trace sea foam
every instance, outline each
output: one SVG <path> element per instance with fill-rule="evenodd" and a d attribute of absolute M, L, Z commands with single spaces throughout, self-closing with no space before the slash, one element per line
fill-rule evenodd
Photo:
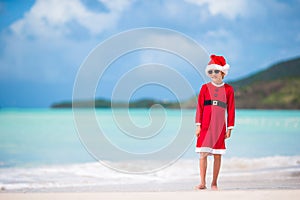
<path fill-rule="evenodd" d="M 198 159 L 180 159 L 175 163 L 165 168 L 152 173 L 136 174 L 122 173 L 96 162 L 88 163 L 46 166 L 34 167 L 0 168 L 0 186 L 2 190 L 13 191 L 35 191 L 59 188 L 69 188 L 94 187 L 117 187 L 121 185 L 156 184 L 172 184 L 172 182 L 183 182 L 187 180 L 196 181 L 199 176 Z M 224 158 L 222 163 L 221 174 L 224 177 L 229 176 L 231 177 L 245 175 L 258 175 L 262 173 L 271 175 L 276 173 L 276 176 L 285 175 L 289 172 L 288 175 L 298 176 L 300 173 L 300 156 L 276 156 L 272 157 L 252 158 Z M 208 168 L 208 176 L 211 176 L 211 172 L 213 159 L 209 157 Z M 136 167 L 141 167 L 147 163 L 142 161 L 136 163 Z M 120 167 L 123 165 L 129 167 L 127 162 L 119 163 Z"/>

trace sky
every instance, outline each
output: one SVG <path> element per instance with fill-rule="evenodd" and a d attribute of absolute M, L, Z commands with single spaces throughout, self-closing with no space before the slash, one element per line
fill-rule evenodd
<path fill-rule="evenodd" d="M 237 80 L 266 68 L 275 63 L 299 56 L 300 52 L 300 0 L 232 0 L 226 1 L 216 0 L 83 0 L 0 0 L 0 107 L 27 108 L 46 108 L 54 103 L 71 100 L 76 76 L 83 62 L 95 47 L 109 38 L 128 30 L 147 27 L 155 27 L 172 30 L 183 34 L 197 42 L 210 54 L 223 55 L 232 68 L 224 81 L 230 81 Z M 176 82 L 173 77 L 153 66 L 136 69 L 137 66 L 149 63 L 159 63 L 172 67 L 188 81 L 195 92 L 199 91 L 202 81 L 196 77 L 188 64 L 173 55 L 155 50 L 145 50 L 131 53 L 117 60 L 104 74 L 95 92 L 95 97 L 111 98 L 113 88 L 123 76 L 131 70 L 137 75 L 130 80 L 146 78 L 151 73 L 158 74 L 167 80 Z M 131 92 L 131 99 L 150 98 L 169 100 L 174 100 L 176 94 L 166 86 L 154 84 L 140 87 Z M 124 89 L 131 84 L 129 79 L 125 82 L 121 82 Z"/>

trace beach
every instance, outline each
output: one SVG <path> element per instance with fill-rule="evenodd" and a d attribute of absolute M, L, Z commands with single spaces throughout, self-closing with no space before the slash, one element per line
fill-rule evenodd
<path fill-rule="evenodd" d="M 250 191 L 226 191 L 210 192 L 206 191 L 196 192 L 127 192 L 113 193 L 109 192 L 97 193 L 27 193 L 23 194 L 17 193 L 11 194 L 0 194 L 0 199 L 13 200 L 20 200 L 18 199 L 27 200 L 33 200 L 56 199 L 70 199 L 74 200 L 89 199 L 100 199 L 131 200 L 140 199 L 144 200 L 151 199 L 187 199 L 209 199 L 213 200 L 220 199 L 226 200 L 237 199 L 249 200 L 258 199 L 270 199 L 274 200 L 281 199 L 299 199 L 300 190 L 254 190 Z"/>
<path fill-rule="evenodd" d="M 143 174 L 131 174 L 121 173 L 108 168 L 98 163 L 94 163 L 74 165 L 49 166 L 20 169 L 1 169 L 0 177 L 2 182 L 1 193 L 145 193 L 154 193 L 161 192 L 165 193 L 182 192 L 195 192 L 194 186 L 198 185 L 199 175 L 197 164 L 197 160 L 187 160 L 183 159 L 168 167 L 153 173 Z M 274 157 L 259 159 L 223 159 L 223 163 L 218 182 L 219 190 L 224 192 L 243 191 L 247 192 L 254 191 L 277 191 L 300 190 L 300 157 Z M 209 159 L 207 177 L 207 191 L 211 191 L 209 186 L 212 176 L 212 159 Z"/>
<path fill-rule="evenodd" d="M 209 188 L 206 190 L 196 190 L 192 187 L 197 184 L 196 178 L 192 180 L 184 180 L 159 183 L 151 180 L 142 184 L 128 184 L 124 183 L 110 185 L 94 186 L 68 187 L 55 187 L 55 186 L 36 189 L 32 189 L 13 190 L 7 191 L 3 190 L 0 194 L 0 199 L 11 200 L 26 199 L 30 200 L 59 199 L 79 199 L 117 199 L 127 200 L 162 199 L 209 199 L 213 200 L 222 199 L 226 200 L 237 199 L 249 200 L 258 199 L 270 199 L 274 200 L 285 199 L 291 199 L 289 200 L 299 199 L 300 193 L 300 171 L 293 171 L 276 174 L 258 173 L 257 175 L 249 174 L 240 175 L 235 177 L 225 177 L 221 175 L 219 183 L 219 191 L 214 191 Z"/>

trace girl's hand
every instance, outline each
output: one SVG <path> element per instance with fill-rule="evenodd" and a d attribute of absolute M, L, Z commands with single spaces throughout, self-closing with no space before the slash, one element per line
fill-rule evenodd
<path fill-rule="evenodd" d="M 197 136 L 195 137 L 199 137 L 201 129 L 201 126 L 199 125 L 197 125 L 196 131 L 195 135 Z"/>
<path fill-rule="evenodd" d="M 230 138 L 231 134 L 231 129 L 230 129 L 226 132 L 225 139 Z"/>

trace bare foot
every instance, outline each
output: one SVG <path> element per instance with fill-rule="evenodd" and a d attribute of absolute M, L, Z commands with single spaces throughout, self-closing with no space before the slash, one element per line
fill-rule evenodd
<path fill-rule="evenodd" d="M 217 191 L 215 190 L 219 190 L 218 189 L 217 185 L 211 185 L 211 189 Z"/>
<path fill-rule="evenodd" d="M 203 190 L 207 189 L 205 185 L 206 184 L 201 184 L 197 186 L 195 186 L 196 191 L 197 190 Z"/>

